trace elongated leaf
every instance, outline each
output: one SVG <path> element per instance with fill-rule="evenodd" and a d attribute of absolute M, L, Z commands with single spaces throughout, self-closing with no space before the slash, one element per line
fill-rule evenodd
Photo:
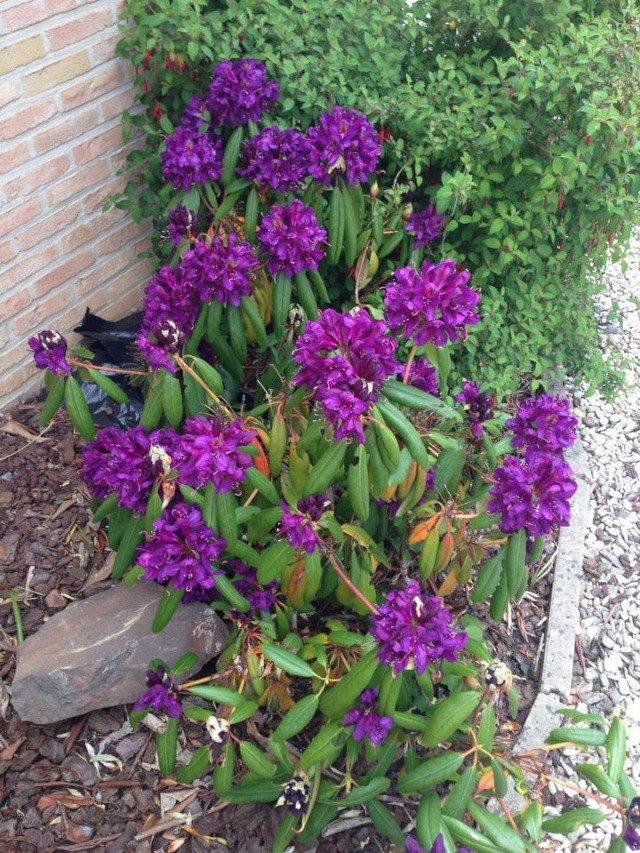
<path fill-rule="evenodd" d="M 565 742 L 579 745 L 598 746 L 605 746 L 606 736 L 602 730 L 571 727 L 560 727 L 551 731 L 545 743 L 556 744 Z"/>
<path fill-rule="evenodd" d="M 427 451 L 422 439 L 411 421 L 391 403 L 379 402 L 377 407 L 387 425 L 394 430 L 404 441 L 408 449 L 412 456 L 421 467 L 427 470 L 431 467 L 433 459 Z"/>
<path fill-rule="evenodd" d="M 64 399 L 68 414 L 73 425 L 80 435 L 87 440 L 93 440 L 96 435 L 96 431 L 90 411 L 83 393 L 77 380 L 72 376 L 68 376 L 64 385 Z"/>
<path fill-rule="evenodd" d="M 428 792 L 421 797 L 416 817 L 416 830 L 419 842 L 423 846 L 425 850 L 430 850 L 436 838 L 440 834 L 441 828 L 441 805 L 440 796 L 435 792 Z"/>
<path fill-rule="evenodd" d="M 347 447 L 346 442 L 343 440 L 332 443 L 313 467 L 307 478 L 304 490 L 304 496 L 321 493 L 329 486 L 342 466 Z"/>
<path fill-rule="evenodd" d="M 168 776 L 172 774 L 175 768 L 177 749 L 178 727 L 178 720 L 168 716 L 166 730 L 162 733 L 156 734 L 156 743 L 159 771 L 164 776 Z"/>
<path fill-rule="evenodd" d="M 63 377 L 49 373 L 50 378 L 47 383 L 48 393 L 41 410 L 41 414 L 39 424 L 42 429 L 49 424 L 60 407 L 65 395 L 65 381 Z"/>
<path fill-rule="evenodd" d="M 427 731 L 421 740 L 424 745 L 434 747 L 446 741 L 470 715 L 477 706 L 481 696 L 473 690 L 461 693 L 455 694 L 439 702 L 431 717 Z"/>
<path fill-rule="evenodd" d="M 480 829 L 496 844 L 503 849 L 517 853 L 526 853 L 527 845 L 520 835 L 499 816 L 489 812 L 472 801 L 468 804 L 468 811 Z"/>
<path fill-rule="evenodd" d="M 361 692 L 368 687 L 378 666 L 377 649 L 373 649 L 367 653 L 352 667 L 350 671 L 341 677 L 340 683 L 325 691 L 320 699 L 320 711 L 328 717 L 342 717 L 347 710 L 355 703 Z"/>
<path fill-rule="evenodd" d="M 295 551 L 289 544 L 286 539 L 280 539 L 272 544 L 260 554 L 259 563 L 257 567 L 257 579 L 259 583 L 263 585 L 280 578 L 283 570 L 291 561 L 295 555 Z"/>
<path fill-rule="evenodd" d="M 541 831 L 543 816 L 543 809 L 542 804 L 538 801 L 532 801 L 529 805 L 516 819 L 517 824 L 522 831 L 527 833 L 530 838 L 535 842 L 539 842 L 541 837 Z"/>
<path fill-rule="evenodd" d="M 197 749 L 186 766 L 179 767 L 176 773 L 176 778 L 179 783 L 184 784 L 191 784 L 194 780 L 204 776 L 208 771 L 211 763 L 209 746 L 203 746 Z"/>
<path fill-rule="evenodd" d="M 455 840 L 471 848 L 476 853 L 506 853 L 503 849 L 496 846 L 493 842 L 480 832 L 470 827 L 460 820 L 443 814 L 443 823 L 448 829 Z"/>
<path fill-rule="evenodd" d="M 231 786 L 228 790 L 218 795 L 226 802 L 235 804 L 252 803 L 266 803 L 276 801 L 282 792 L 283 784 L 269 779 L 264 779 L 241 785 Z"/>
<path fill-rule="evenodd" d="M 507 578 L 507 586 L 510 597 L 519 601 L 526 590 L 528 575 L 528 569 L 526 563 L 526 532 L 524 528 L 510 535 L 507 545 L 504 564 Z"/>
<path fill-rule="evenodd" d="M 263 655 L 281 669 L 291 675 L 312 678 L 316 675 L 309 665 L 295 654 L 287 650 L 280 646 L 276 646 L 269 643 L 262 643 L 261 647 Z"/>
<path fill-rule="evenodd" d="M 399 846 L 404 848 L 404 834 L 388 807 L 378 800 L 374 800 L 368 803 L 368 811 L 373 825 L 377 831 Z"/>
<path fill-rule="evenodd" d="M 142 532 L 144 528 L 144 518 L 132 514 L 123 530 L 122 536 L 119 542 L 118 550 L 112 570 L 112 575 L 115 579 L 119 579 L 129 567 L 142 540 Z"/>
<path fill-rule="evenodd" d="M 270 503 L 278 507 L 279 503 L 279 496 L 272 482 L 256 468 L 252 467 L 247 470 L 246 475 L 246 480 L 253 490 L 254 488 L 267 499 Z"/>
<path fill-rule="evenodd" d="M 292 286 L 291 279 L 283 273 L 278 273 L 273 288 L 273 319 L 274 327 L 278 336 L 282 334 L 291 304 L 291 292 Z"/>
<path fill-rule="evenodd" d="M 374 779 L 366 785 L 352 789 L 347 795 L 340 800 L 340 805 L 354 805 L 367 803 L 376 798 L 390 787 L 391 780 L 384 777 L 379 777 Z"/>
<path fill-rule="evenodd" d="M 575 766 L 576 771 L 590 782 L 600 791 L 607 796 L 618 798 L 620 797 L 620 790 L 618 786 L 608 775 L 602 768 L 594 764 L 580 763 Z"/>
<path fill-rule="evenodd" d="M 415 793 L 424 793 L 432 789 L 437 785 L 450 779 L 456 772 L 464 760 L 463 756 L 454 752 L 446 752 L 424 761 L 416 768 L 400 778 L 397 786 L 398 792 L 402 794 Z"/>
<path fill-rule="evenodd" d="M 215 499 L 215 506 L 218 531 L 223 538 L 228 547 L 232 547 L 238 538 L 238 532 L 235 514 L 237 503 L 235 496 L 232 492 L 216 492 Z"/>
<path fill-rule="evenodd" d="M 182 394 L 179 378 L 167 372 L 163 375 L 162 384 L 162 403 L 164 412 L 168 421 L 173 427 L 177 428 L 180 424 L 182 420 L 184 410 Z"/>
<path fill-rule="evenodd" d="M 306 771 L 317 765 L 327 766 L 331 764 L 342 750 L 346 734 L 340 721 L 335 721 L 322 727 L 301 755 L 299 761 L 300 768 Z"/>
<path fill-rule="evenodd" d="M 442 813 L 454 818 L 460 819 L 464 813 L 475 789 L 480 775 L 478 769 L 472 767 L 468 767 L 452 787 L 444 802 L 442 809 Z"/>
<path fill-rule="evenodd" d="M 611 722 L 610 728 L 606 740 L 607 762 L 607 775 L 617 786 L 623 771 L 624 763 L 626 756 L 626 730 L 623 721 L 618 717 L 614 717 Z"/>
<path fill-rule="evenodd" d="M 597 824 L 604 820 L 604 814 L 597 809 L 585 807 L 570 810 L 558 816 L 545 820 L 542 825 L 542 829 L 547 832 L 566 835 L 571 833 L 585 824 Z"/>
<path fill-rule="evenodd" d="M 246 741 L 240 743 L 239 748 L 241 756 L 248 770 L 263 778 L 267 779 L 271 778 L 275 775 L 277 768 L 255 744 Z"/>
<path fill-rule="evenodd" d="M 353 510 L 356 516 L 360 521 L 364 522 L 368 519 L 370 511 L 369 479 L 368 470 L 368 459 L 365 447 L 361 444 L 357 451 L 357 460 L 356 464 L 350 465 L 347 472 L 348 495 Z"/>
<path fill-rule="evenodd" d="M 438 414 L 441 418 L 458 422 L 462 420 L 460 413 L 436 397 L 413 386 L 405 384 L 396 380 L 390 379 L 385 382 L 382 389 L 388 399 L 397 404 L 403 405 L 409 408 L 421 411 L 427 411 Z"/>
<path fill-rule="evenodd" d="M 223 157 L 221 175 L 221 182 L 225 188 L 229 188 L 235 178 L 235 170 L 239 157 L 243 135 L 244 128 L 241 126 L 235 129 L 231 134 L 227 143 Z"/>
<path fill-rule="evenodd" d="M 161 599 L 157 608 L 152 624 L 152 629 L 153 633 L 158 633 L 167 625 L 177 609 L 185 593 L 185 589 L 179 589 L 171 588 L 168 594 L 166 589 Z"/>
<path fill-rule="evenodd" d="M 219 372 L 210 364 L 201 358 L 196 356 L 192 361 L 192 365 L 195 371 L 207 386 L 214 394 L 219 395 L 223 393 L 223 381 Z"/>
<path fill-rule="evenodd" d="M 93 514 L 92 520 L 96 524 L 98 523 L 115 511 L 117 507 L 117 494 L 112 493 L 102 501 Z"/>
<path fill-rule="evenodd" d="M 213 773 L 213 783 L 214 791 L 219 797 L 224 798 L 231 790 L 235 767 L 235 752 L 233 744 L 230 742 L 224 745 L 222 759 L 215 767 Z"/>
<path fill-rule="evenodd" d="M 188 691 L 194 695 L 198 696 L 212 702 L 218 703 L 232 707 L 240 706 L 245 700 L 243 696 L 238 692 L 226 687 L 214 685 L 199 685 L 188 688 Z"/>
<path fill-rule="evenodd" d="M 140 420 L 140 424 L 148 431 L 154 428 L 160 424 L 163 412 L 162 383 L 163 374 L 159 373 L 154 374 L 150 384 L 146 392 L 145 400 Z"/>
<path fill-rule="evenodd" d="M 92 381 L 107 394 L 110 398 L 119 403 L 126 403 L 129 399 L 127 394 L 124 389 L 106 375 L 101 370 L 90 369 L 88 372 Z"/>
<path fill-rule="evenodd" d="M 237 706 L 229 717 L 229 722 L 232 724 L 236 724 L 244 721 L 252 717 L 259 707 L 258 703 L 254 701 L 246 701 Z"/>
<path fill-rule="evenodd" d="M 301 732 L 312 719 L 318 709 L 319 701 L 319 696 L 315 694 L 311 694 L 304 697 L 300 700 L 288 711 L 272 734 L 273 741 L 284 741 Z"/>
<path fill-rule="evenodd" d="M 501 549 L 495 556 L 485 562 L 482 566 L 477 577 L 474 588 L 471 594 L 471 599 L 475 604 L 486 600 L 495 591 L 499 584 L 503 569 L 504 550 Z"/>
<path fill-rule="evenodd" d="M 244 613 L 248 612 L 251 606 L 249 601 L 240 594 L 230 579 L 223 575 L 217 575 L 215 581 L 215 588 L 225 600 L 229 602 L 235 610 Z"/>

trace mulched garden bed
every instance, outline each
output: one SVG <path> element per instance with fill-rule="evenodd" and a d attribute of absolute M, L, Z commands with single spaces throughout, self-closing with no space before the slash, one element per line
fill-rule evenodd
<path fill-rule="evenodd" d="M 262 853 L 271 850 L 273 834 L 281 816 L 275 808 L 256 805 L 224 806 L 209 787 L 185 786 L 161 778 L 155 766 L 155 745 L 151 731 L 128 732 L 125 707 L 102 710 L 58 724 L 40 727 L 21 721 L 13 710 L 7 688 L 13 678 L 17 629 L 11 600 L 15 597 L 25 637 L 35 632 L 42 622 L 74 600 L 94 594 L 109 585 L 109 552 L 103 532 L 92 525 L 88 496 L 78 473 L 81 443 L 63 414 L 39 437 L 40 402 L 30 400 L 0 419 L 0 805 L 0 849 L 5 853 L 94 850 L 100 853 L 146 853 L 150 851 L 233 851 L 237 853 Z M 541 647 L 552 576 L 550 572 L 512 613 L 510 622 L 488 628 L 496 653 L 512 670 L 521 699 L 517 722 L 509 722 L 502 704 L 503 733 L 514 740 L 535 697 L 541 666 Z M 312 848 L 320 853 L 395 850 L 367 825 L 337 824 L 333 833 Z M 189 749 L 202 744 L 202 727 L 188 723 L 184 731 Z M 411 817 L 394 797 L 385 798 L 404 827 Z M 116 758 L 97 758 L 102 753 Z"/>

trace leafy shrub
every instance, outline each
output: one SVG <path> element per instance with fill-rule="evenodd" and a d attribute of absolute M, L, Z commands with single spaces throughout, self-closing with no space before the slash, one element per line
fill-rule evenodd
<path fill-rule="evenodd" d="M 499 702 L 517 712 L 517 695 L 505 663 L 492 659 L 483 619 L 469 611 L 463 590 L 496 621 L 524 594 L 548 532 L 569 521 L 569 500 L 576 487 L 562 453 L 576 436 L 567 402 L 545 395 L 522 402 L 510 419 L 476 383 L 468 381 L 452 396 L 450 355 L 476 323 L 479 294 L 469 286 L 470 273 L 450 259 L 431 259 L 430 246 L 443 224 L 433 209 L 416 210 L 405 222 L 392 194 L 384 200 L 371 176 L 381 147 L 374 127 L 356 110 L 335 108 L 319 116 L 306 135 L 272 127 L 263 115 L 277 94 L 261 63 L 247 60 L 218 64 L 206 98 L 191 105 L 158 154 L 175 203 L 168 217 L 175 262 L 162 267 L 146 287 L 138 348 L 147 365 L 129 372 L 144 383 L 145 403 L 139 427 L 96 431 L 78 378 L 92 381 L 121 401 L 124 391 L 56 333 L 46 329 L 29 341 L 38 366 L 48 369 L 44 424 L 64 401 L 75 428 L 86 438 L 83 473 L 116 555 L 112 574 L 130 586 L 144 577 L 166 588 L 152 628 L 160 632 L 184 601 L 208 602 L 232 628 L 212 677 L 180 684 L 180 673 L 193 659 L 150 662 L 148 689 L 133 707 L 133 723 L 151 709 L 165 718 L 157 740 L 159 769 L 186 784 L 211 772 L 215 792 L 226 803 L 270 802 L 283 811 L 273 850 L 284 851 L 292 841 L 312 842 L 343 808 L 365 807 L 376 831 L 407 850 L 453 851 L 459 843 L 481 851 L 533 851 L 543 831 L 566 833 L 604 818 L 599 808 L 580 807 L 545 822 L 540 802 L 530 798 L 521 813 L 497 815 L 486 808 L 489 797 L 504 798 L 510 776 L 527 795 L 527 782 L 499 728 Z M 634 792 L 624 769 L 625 727 L 566 709 L 569 724 L 553 731 L 548 750 L 568 744 L 605 748 L 606 770 L 597 759 L 578 768 L 586 780 L 612 800 L 608 809 L 626 819 L 625 838 L 636 832 Z M 179 717 L 203 722 L 211 740 L 176 768 Z M 415 838 L 408 838 L 385 799 L 389 791 L 403 798 L 415 817 Z M 602 805 L 602 798 L 586 789 L 583 796 Z"/>
<path fill-rule="evenodd" d="M 124 9 L 134 25 L 125 27 L 118 51 L 138 69 L 139 99 L 144 110 L 127 117 L 146 134 L 147 148 L 130 154 L 128 186 L 118 202 L 138 217 L 150 214 L 162 223 L 168 197 L 160 188 L 157 143 L 179 117 L 189 95 L 208 78 L 213 63 L 243 53 L 263 59 L 272 73 L 285 72 L 279 117 L 304 129 L 335 100 L 343 106 L 357 106 L 389 133 L 384 163 L 391 180 L 401 167 L 402 190 L 413 192 L 420 206 L 433 199 L 451 217 L 442 251 L 471 267 L 484 295 L 483 321 L 459 368 L 462 376 L 472 371 L 502 391 L 513 391 L 524 374 L 536 388 L 547 371 L 563 363 L 573 374 L 605 388 L 618 380 L 614 362 L 606 367 L 598 350 L 592 306 L 593 279 L 611 249 L 621 251 L 637 213 L 639 155 L 637 69 L 639 62 L 637 9 L 633 3 L 562 0 L 555 4 L 469 0 L 416 2 L 402 14 L 396 2 L 264 2 L 182 2 L 129 0 Z"/>

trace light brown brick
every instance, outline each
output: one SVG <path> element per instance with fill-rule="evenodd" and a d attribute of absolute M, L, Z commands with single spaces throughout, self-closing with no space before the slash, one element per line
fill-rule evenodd
<path fill-rule="evenodd" d="M 34 281 L 32 286 L 34 291 L 38 296 L 42 296 L 69 282 L 74 285 L 80 272 L 92 267 L 95 263 L 95 257 L 92 249 L 84 248 L 81 252 L 70 257 L 65 257 L 47 273 Z"/>
<path fill-rule="evenodd" d="M 46 194 L 47 201 L 50 206 L 58 205 L 85 189 L 103 182 L 109 171 L 107 163 L 102 159 L 88 164 L 67 176 L 47 189 Z"/>
<path fill-rule="evenodd" d="M 3 11 L 0 15 L 0 21 L 5 32 L 17 32 L 22 29 L 48 19 L 53 16 L 75 7 L 75 0 L 38 0 L 30 0 Z"/>
<path fill-rule="evenodd" d="M 93 214 L 97 210 L 103 208 L 106 197 L 116 194 L 118 195 L 123 191 L 127 181 L 126 176 L 122 175 L 114 175 L 112 169 L 107 180 L 98 189 L 88 192 L 83 198 L 84 211 L 89 215 Z M 124 215 L 128 215 L 125 211 Z"/>
<path fill-rule="evenodd" d="M 5 120 L 0 123 L 0 141 L 4 141 L 17 138 L 22 134 L 45 122 L 56 113 L 56 107 L 52 99 L 47 101 L 30 106 L 13 114 L 10 120 Z"/>
<path fill-rule="evenodd" d="M 121 37 L 118 32 L 114 30 L 113 35 L 104 39 L 92 46 L 91 50 L 94 65 L 113 59 L 116 55 L 116 47 Z"/>
<path fill-rule="evenodd" d="M 62 251 L 66 254 L 84 246 L 93 243 L 97 232 L 95 219 L 92 223 L 84 223 L 73 229 L 60 238 L 60 244 Z"/>
<path fill-rule="evenodd" d="M 55 123 L 44 128 L 35 135 L 33 142 L 35 151 L 40 154 L 65 145 L 89 131 L 99 126 L 99 116 L 96 108 L 92 107 L 79 112 L 71 118 L 67 115 L 60 115 L 60 119 Z"/>
<path fill-rule="evenodd" d="M 0 218 L 0 238 L 12 232 L 36 217 L 41 212 L 41 202 L 36 198 L 31 198 L 9 210 L 5 210 Z"/>
<path fill-rule="evenodd" d="M 37 60 L 45 55 L 45 45 L 40 35 L 35 35 L 9 46 L 5 44 L 0 52 L 0 75 L 6 75 L 17 68 L 23 67 Z"/>
<path fill-rule="evenodd" d="M 61 233 L 76 220 L 80 211 L 80 203 L 67 205 L 48 216 L 35 222 L 18 233 L 15 238 L 16 243 L 21 251 L 27 251 L 43 241 L 50 239 Z"/>
<path fill-rule="evenodd" d="M 101 104 L 101 112 L 104 121 L 108 121 L 116 117 L 120 117 L 125 110 L 132 107 L 134 99 L 133 87 L 104 99 Z"/>
<path fill-rule="evenodd" d="M 114 23 L 109 8 L 100 10 L 95 9 L 82 16 L 73 17 L 73 20 L 48 30 L 47 39 L 51 50 L 58 51 L 83 40 L 109 27 Z"/>
<path fill-rule="evenodd" d="M 24 91 L 27 96 L 32 96 L 55 90 L 58 85 L 64 82 L 77 77 L 90 70 L 91 62 L 87 50 L 82 50 L 72 55 L 58 60 L 26 76 L 23 82 Z"/>
<path fill-rule="evenodd" d="M 112 233 L 106 236 L 95 245 L 99 258 L 108 255 L 126 246 L 129 249 L 133 239 L 136 235 L 136 229 L 132 222 L 128 221 L 123 224 Z"/>
<path fill-rule="evenodd" d="M 3 318 L 8 320 L 14 317 L 29 306 L 34 301 L 30 291 L 25 285 L 12 293 L 11 295 L 3 297 L 2 304 Z"/>
<path fill-rule="evenodd" d="M 9 173 L 20 166 L 32 157 L 29 145 L 26 141 L 22 141 L 10 146 L 5 147 L 0 158 L 0 174 L 5 174 Z"/>
<path fill-rule="evenodd" d="M 58 256 L 58 249 L 54 246 L 49 244 L 42 247 L 39 252 L 24 253 L 19 255 L 18 262 L 3 272 L 3 289 L 8 289 L 23 283 L 55 260 Z"/>
<path fill-rule="evenodd" d="M 65 155 L 57 156 L 33 165 L 32 170 L 11 181 L 4 185 L 3 190 L 5 202 L 10 202 L 20 197 L 24 197 L 39 190 L 58 179 L 68 171 L 70 166 L 69 158 Z"/>
<path fill-rule="evenodd" d="M 124 84 L 126 79 L 122 64 L 118 61 L 113 61 L 103 65 L 99 69 L 95 68 L 91 77 L 79 83 L 75 83 L 60 91 L 59 96 L 62 107 L 65 111 L 73 109 L 83 104 L 118 88 Z"/>
<path fill-rule="evenodd" d="M 88 296 L 96 293 L 101 294 L 102 290 L 109 279 L 130 267 L 133 261 L 130 255 L 126 252 L 122 252 L 114 255 L 108 259 L 101 258 L 94 263 L 93 266 L 77 279 L 75 285 L 77 293 L 82 296 Z"/>
<path fill-rule="evenodd" d="M 75 163 L 79 165 L 94 159 L 106 153 L 111 153 L 117 151 L 121 144 L 122 133 L 120 127 L 113 127 L 79 143 L 73 147 L 72 152 Z"/>
<path fill-rule="evenodd" d="M 2 408 L 7 408 L 11 402 L 26 394 L 33 386 L 37 387 L 42 381 L 42 374 L 38 371 L 40 375 L 36 375 L 36 368 L 28 362 L 26 364 L 14 365 L 3 372 L 3 383 L 2 387 L 3 393 L 0 402 Z"/>
<path fill-rule="evenodd" d="M 16 335 L 30 335 L 45 327 L 55 327 L 55 317 L 67 308 L 73 296 L 67 289 L 63 291 L 57 291 L 47 297 L 34 302 L 30 309 L 23 313 L 11 323 L 11 330 Z"/>
<path fill-rule="evenodd" d="M 0 263 L 7 264 L 11 261 L 18 255 L 19 251 L 18 247 L 14 239 L 7 239 L 0 242 Z M 2 312 L 0 307 L 0 317 Z"/>
<path fill-rule="evenodd" d="M 0 83 L 0 109 L 15 100 L 18 96 L 18 89 L 16 83 L 12 80 L 5 80 Z"/>

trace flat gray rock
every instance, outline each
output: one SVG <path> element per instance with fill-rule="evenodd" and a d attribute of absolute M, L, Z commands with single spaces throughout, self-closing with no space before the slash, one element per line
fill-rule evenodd
<path fill-rule="evenodd" d="M 185 680 L 221 651 L 228 632 L 217 615 L 204 604 L 196 602 L 180 606 L 164 630 L 154 635 L 150 627 L 159 602 L 166 593 L 164 588 L 154 583 L 140 580 L 129 589 L 120 584 L 84 600 L 76 602 L 51 617 L 36 633 L 25 640 L 18 648 L 16 673 L 11 690 L 13 706 L 23 720 L 39 724 L 53 723 L 103 708 L 134 702 L 146 689 L 145 672 L 151 659 L 161 658 L 171 667 L 187 651 L 198 655 L 198 664 L 180 675 Z"/>

